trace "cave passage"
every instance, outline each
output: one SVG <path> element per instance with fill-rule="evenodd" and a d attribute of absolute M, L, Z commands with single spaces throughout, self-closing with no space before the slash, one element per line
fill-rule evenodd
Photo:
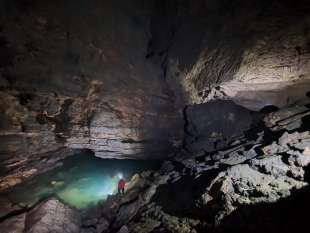
<path fill-rule="evenodd" d="M 96 157 L 91 153 L 87 152 L 83 152 L 64 159 L 62 166 L 42 174 L 22 184 L 15 187 L 2 195 L 6 195 L 13 203 L 24 206 L 30 206 L 43 199 L 53 196 L 65 203 L 82 210 L 93 206 L 106 199 L 108 195 L 116 194 L 117 184 L 121 177 L 128 182 L 132 176 L 145 170 L 154 169 L 159 168 L 160 161 L 145 161 L 106 159 L 101 159 Z"/>

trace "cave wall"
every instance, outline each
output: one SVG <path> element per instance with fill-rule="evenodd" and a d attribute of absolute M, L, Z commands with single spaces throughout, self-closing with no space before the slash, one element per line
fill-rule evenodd
<path fill-rule="evenodd" d="M 309 62 L 310 22 L 310 6 L 307 1 L 277 0 L 268 1 L 264 0 L 260 1 L 254 0 L 247 1 L 213 0 L 203 1 L 170 0 L 172 1 L 156 1 L 161 8 L 161 14 L 165 16 L 165 20 L 159 21 L 155 17 L 152 29 L 152 60 L 164 64 L 167 81 L 177 87 L 188 103 L 200 103 L 215 99 L 232 99 L 237 103 L 253 110 L 258 110 L 267 105 L 273 105 L 281 107 L 298 102 L 303 102 L 309 89 L 309 74 L 310 66 Z"/>
<path fill-rule="evenodd" d="M 0 0 L 0 7 L 0 154 L 0 164 L 4 173 L 19 174 L 22 166 L 26 164 L 31 175 L 39 171 L 29 164 L 34 160 L 45 161 L 45 158 L 57 157 L 59 153 L 65 156 L 69 149 L 89 149 L 94 151 L 96 156 L 107 158 L 153 158 L 162 158 L 173 152 L 182 140 L 183 128 L 182 112 L 177 109 L 172 92 L 164 80 L 162 67 L 145 60 L 150 36 L 149 25 L 154 1 L 135 0 L 130 2 L 118 1 L 88 1 L 84 0 L 54 1 L 44 1 L 28 0 L 22 1 Z M 45 163 L 49 168 L 51 164 Z"/>
<path fill-rule="evenodd" d="M 262 204 L 277 201 L 292 194 L 294 190 L 303 188 L 308 184 L 309 146 L 309 105 L 283 109 L 264 118 L 265 126 L 253 129 L 252 135 L 242 134 L 253 126 L 262 115 L 250 110 L 273 109 L 306 101 L 309 96 L 310 5 L 307 1 L 279 0 L 133 0 L 129 1 L 113 0 L 51 0 L 47 1 L 31 0 L 0 0 L 0 191 L 11 187 L 37 174 L 61 165 L 63 159 L 85 149 L 101 158 L 163 159 L 176 154 L 175 161 L 169 162 L 158 172 L 146 172 L 138 176 L 137 189 L 125 196 L 113 196 L 106 202 L 115 208 L 103 208 L 99 215 L 82 226 L 92 231 L 110 227 L 114 231 L 122 226 L 140 230 L 148 225 L 147 231 L 179 231 L 189 225 L 188 230 L 201 227 L 208 228 L 209 223 L 199 226 L 196 218 L 190 219 L 196 214 L 216 222 L 231 214 L 224 224 L 223 230 L 233 222 L 243 222 L 245 213 L 249 217 L 276 205 Z M 42 221 L 32 225 L 32 217 L 49 216 L 50 211 L 65 221 L 47 224 L 50 230 L 71 221 L 70 210 L 51 199 L 26 213 L 18 214 L 23 205 L 16 205 L 5 198 L 0 200 L 3 207 L 0 228 L 19 227 L 21 231 L 41 227 Z M 158 206 L 155 198 L 163 192 L 164 206 Z M 164 212 L 169 204 L 177 210 L 170 216 Z M 272 213 L 263 220 L 268 221 L 279 213 Z M 163 189 L 156 192 L 157 186 L 167 184 Z M 181 216 L 177 216 L 179 211 L 193 216 Z M 104 216 L 110 216 L 111 226 Z M 64 210 L 69 216 L 60 215 Z M 72 213 L 73 220 L 79 219 Z M 233 229 L 240 231 L 236 225 Z"/>
<path fill-rule="evenodd" d="M 0 0 L 0 140 L 0 168 L 2 173 L 33 175 L 39 170 L 54 166 L 58 160 L 81 149 L 93 150 L 96 156 L 104 158 L 129 158 L 133 159 L 166 158 L 180 148 L 196 151 L 195 146 L 206 151 L 215 149 L 219 145 L 224 146 L 229 137 L 235 136 L 247 129 L 253 120 L 248 111 L 240 111 L 240 117 L 245 117 L 245 122 L 236 121 L 236 131 L 231 133 L 226 117 L 230 111 L 221 113 L 223 118 L 216 119 L 216 125 L 221 125 L 221 141 L 195 140 L 201 136 L 209 139 L 214 130 L 211 118 L 213 111 L 202 104 L 217 99 L 231 100 L 252 110 L 258 110 L 269 104 L 280 107 L 304 101 L 309 90 L 309 33 L 310 29 L 309 12 L 310 7 L 306 1 L 276 0 L 269 1 L 217 0 L 155 0 L 149 1 L 135 0 L 128 2 L 107 0 L 79 1 Z M 193 114 L 192 125 L 201 126 L 201 133 L 187 131 L 186 118 Z M 52 157 L 54 162 L 44 165 Z"/>

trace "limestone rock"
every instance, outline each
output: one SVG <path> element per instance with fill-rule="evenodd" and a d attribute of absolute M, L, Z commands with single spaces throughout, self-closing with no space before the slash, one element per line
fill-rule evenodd
<path fill-rule="evenodd" d="M 78 233 L 80 230 L 80 217 L 76 210 L 71 209 L 71 208 L 66 206 L 58 201 L 59 200 L 52 199 L 40 204 L 28 213 L 26 219 L 24 232 L 29 233 L 46 233 L 50 232 L 61 233 L 65 232 L 70 233 Z"/>
<path fill-rule="evenodd" d="M 129 231 L 127 227 L 128 226 L 123 225 L 125 226 L 122 226 L 120 230 L 119 229 L 118 233 L 129 233 Z"/>
<path fill-rule="evenodd" d="M 15 203 L 11 203 L 13 202 L 8 199 L 8 198 L 3 195 L 4 196 L 0 196 L 0 207 L 1 205 L 0 214 L 0 218 L 4 217 L 5 216 L 10 214 L 11 213 L 15 213 L 13 212 L 19 211 L 23 209 L 23 206 L 19 205 Z"/>
<path fill-rule="evenodd" d="M 232 140 L 234 138 L 241 135 L 253 125 L 256 123 L 259 118 L 257 115 L 248 110 L 229 101 L 214 101 L 209 103 L 191 106 L 187 108 L 185 112 L 186 116 L 186 123 L 185 136 L 186 148 L 193 153 L 197 153 L 201 151 L 205 151 L 209 152 L 221 149 L 227 146 Z"/>
<path fill-rule="evenodd" d="M 149 204 L 153 196 L 156 192 L 157 187 L 162 184 L 165 184 L 170 177 L 167 175 L 160 175 L 155 172 L 143 172 L 135 182 L 135 184 L 123 195 L 117 195 L 109 196 L 105 202 L 98 206 L 94 209 L 89 210 L 90 217 L 83 220 L 82 229 L 87 232 L 91 228 L 95 229 L 95 232 L 99 232 L 103 229 L 100 227 L 104 224 L 104 230 L 114 230 L 120 230 L 123 226 L 128 224 L 133 219 L 138 215 L 142 208 Z"/>
<path fill-rule="evenodd" d="M 156 21 L 161 19 L 159 16 L 153 19 L 152 29 L 154 38 L 151 48 L 153 53 L 152 60 L 160 60 L 158 54 L 169 46 L 165 62 L 168 81 L 175 86 L 175 90 L 181 90 L 189 103 L 201 103 L 216 99 L 230 99 L 252 110 L 259 110 L 268 104 L 281 107 L 307 99 L 306 95 L 309 84 L 309 55 L 308 48 L 309 34 L 304 32 L 309 25 L 309 7 L 305 1 L 294 2 L 290 1 L 272 1 L 267 3 L 260 1 L 242 2 L 244 1 L 231 2 L 211 0 L 206 2 L 202 1 L 175 3 L 168 2 L 164 4 L 158 3 L 158 9 L 166 9 L 164 16 L 166 20 Z M 162 31 L 170 31 L 174 32 L 171 45 L 167 40 L 168 35 Z"/>
<path fill-rule="evenodd" d="M 290 195 L 290 190 L 294 188 L 298 189 L 304 187 L 306 183 L 284 176 L 280 176 L 280 174 L 276 177 L 258 172 L 258 171 L 251 168 L 247 165 L 235 165 L 225 173 L 222 173 L 216 178 L 208 189 L 207 193 L 203 195 L 205 205 L 211 204 L 210 208 L 214 205 L 213 200 L 220 203 L 219 204 L 222 208 L 216 216 L 216 222 L 218 223 L 227 215 L 237 208 L 238 205 L 253 204 L 263 202 L 274 202 L 281 198 L 286 197 Z"/>
<path fill-rule="evenodd" d="M 80 233 L 80 217 L 76 210 L 71 209 L 70 207 L 66 206 L 55 199 L 50 199 L 42 203 L 41 203 L 30 211 L 19 215 L 8 218 L 0 224 L 0 231 L 8 233 L 47 233 L 51 232 L 58 233 Z"/>
<path fill-rule="evenodd" d="M 0 230 L 1 232 L 10 233 L 24 233 L 25 223 L 26 214 L 20 214 L 22 215 L 15 216 L 8 219 L 0 223 Z"/>

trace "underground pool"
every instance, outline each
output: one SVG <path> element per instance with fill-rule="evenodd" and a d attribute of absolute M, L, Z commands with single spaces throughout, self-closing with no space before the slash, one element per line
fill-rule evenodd
<path fill-rule="evenodd" d="M 90 154 L 85 152 L 70 157 L 63 160 L 62 166 L 42 174 L 21 184 L 6 192 L 1 194 L 7 196 L 12 202 L 22 206 L 31 206 L 41 200 L 51 197 L 55 197 L 64 203 L 81 210 L 85 210 L 93 206 L 106 199 L 108 195 L 116 194 L 117 190 L 117 184 L 120 178 L 124 178 L 128 182 L 134 174 L 139 173 L 145 170 L 155 169 L 160 166 L 160 161 L 143 161 L 127 160 L 105 159 L 98 158 Z"/>

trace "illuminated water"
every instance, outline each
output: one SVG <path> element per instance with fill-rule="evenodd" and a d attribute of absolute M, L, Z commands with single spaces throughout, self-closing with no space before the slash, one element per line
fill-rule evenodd
<path fill-rule="evenodd" d="M 116 193 L 118 180 L 120 176 L 124 176 L 125 180 L 129 180 L 133 174 L 147 170 L 157 168 L 160 163 L 152 161 L 150 162 L 144 161 L 122 160 L 105 160 L 97 158 L 89 154 L 84 153 L 65 159 L 63 166 L 38 176 L 31 180 L 23 184 L 16 187 L 7 194 L 11 200 L 22 205 L 30 205 L 46 197 L 54 196 L 66 203 L 77 208 L 82 209 L 95 205 L 100 201 L 104 200 L 108 195 Z"/>

